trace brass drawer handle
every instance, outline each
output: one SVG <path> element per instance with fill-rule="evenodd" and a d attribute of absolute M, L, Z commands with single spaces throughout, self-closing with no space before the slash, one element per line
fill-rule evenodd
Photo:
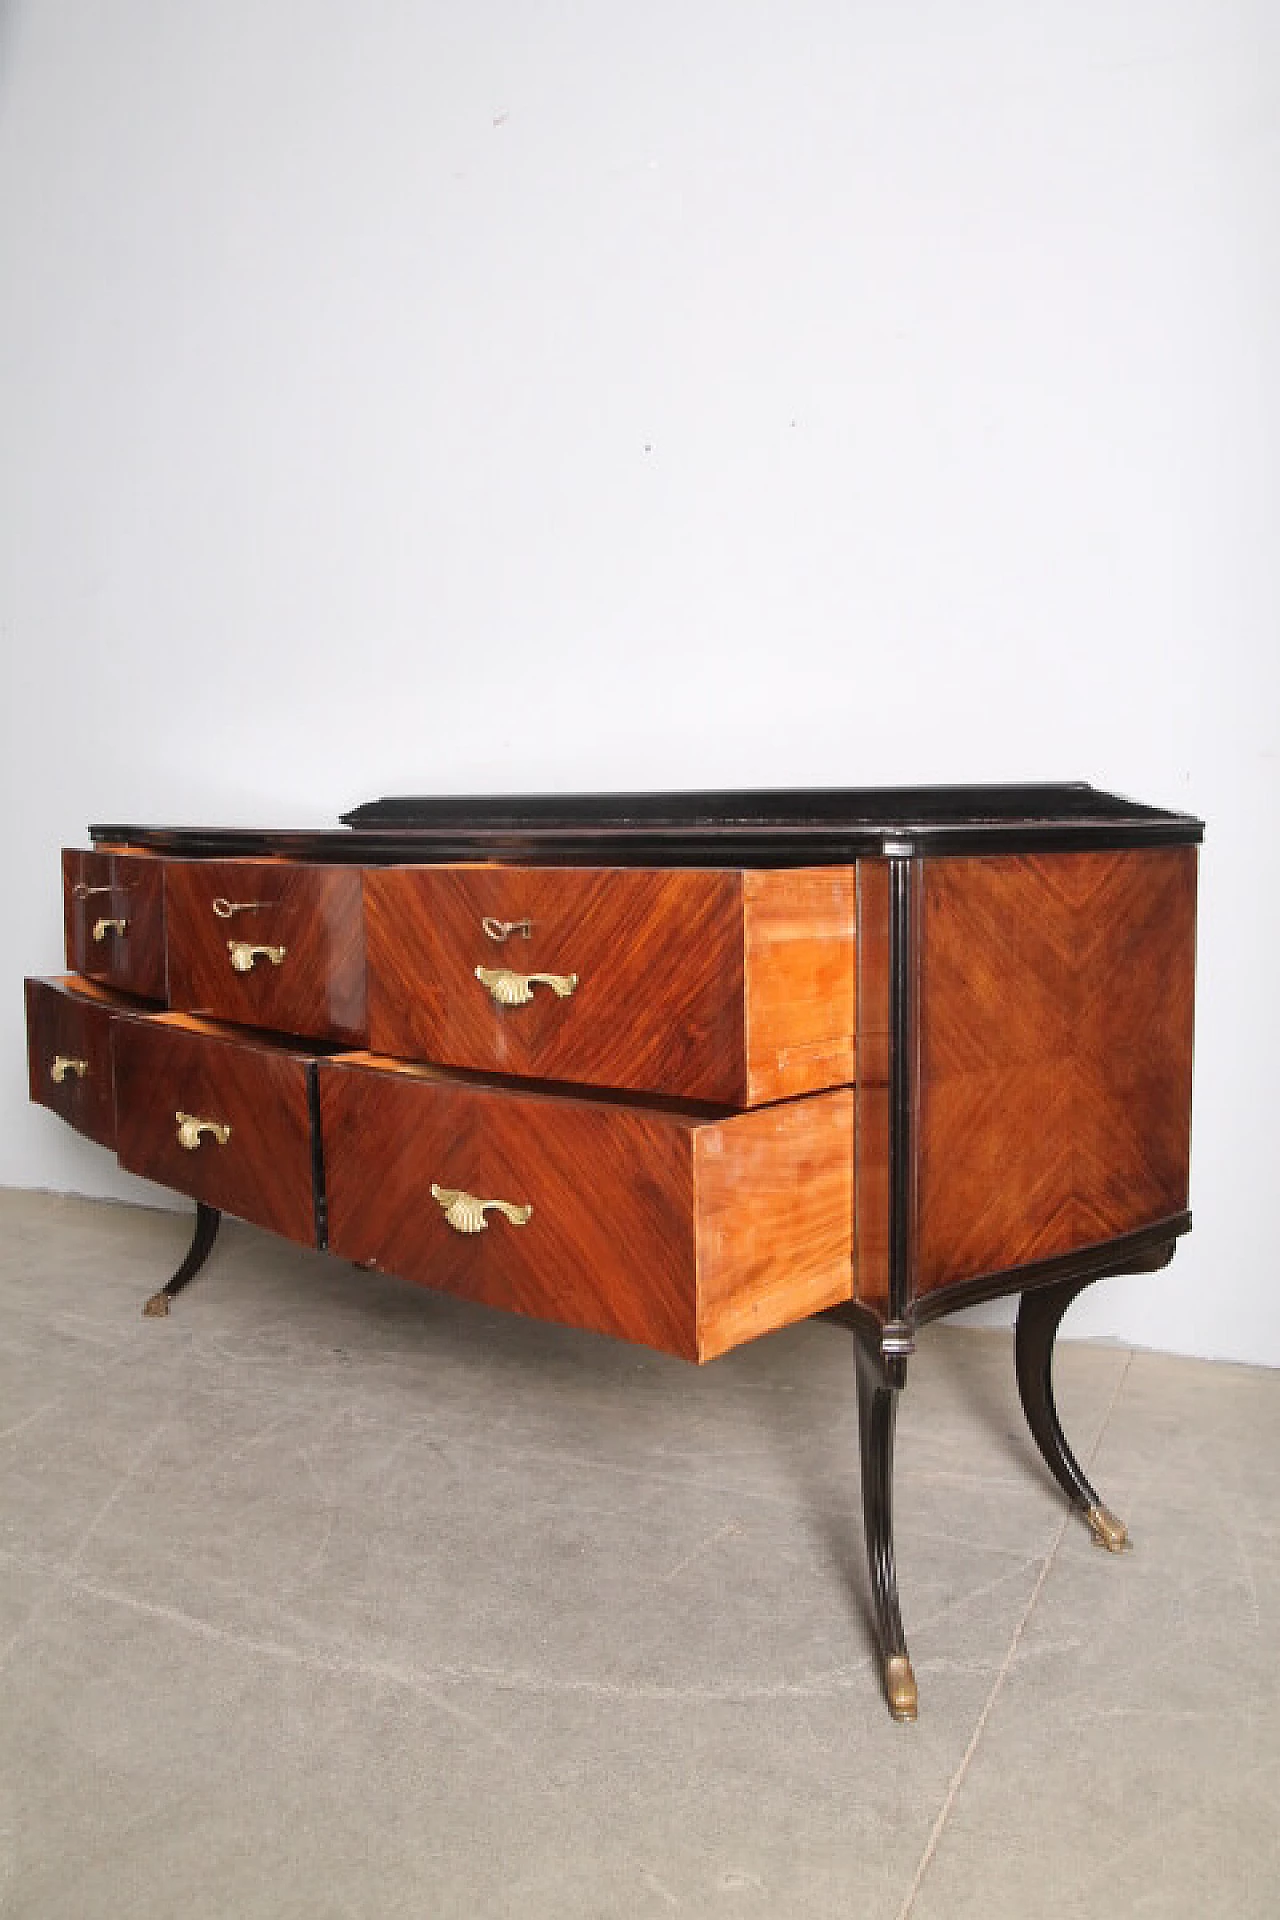
<path fill-rule="evenodd" d="M 210 1134 L 219 1146 L 226 1146 L 231 1136 L 231 1126 L 178 1111 L 176 1115 L 178 1144 L 185 1149 L 193 1151 L 198 1148 L 205 1133 Z"/>
<path fill-rule="evenodd" d="M 514 1226 L 524 1226 L 532 1216 L 532 1205 L 517 1205 L 500 1199 L 482 1200 L 466 1191 L 442 1187 L 433 1183 L 430 1192 L 440 1206 L 449 1225 L 456 1231 L 463 1234 L 474 1234 L 487 1229 L 486 1211 L 497 1210 Z"/>
<path fill-rule="evenodd" d="M 496 942 L 502 943 L 514 934 L 519 933 L 527 940 L 531 938 L 532 922 L 527 918 L 514 921 L 506 921 L 486 916 L 481 921 L 482 928 L 487 937 Z"/>
<path fill-rule="evenodd" d="M 89 1064 L 86 1059 L 60 1055 L 56 1055 L 50 1069 L 50 1075 L 53 1082 L 59 1085 L 63 1084 L 70 1073 L 82 1080 L 88 1075 Z"/>
<path fill-rule="evenodd" d="M 278 967 L 283 963 L 287 950 L 284 945 L 256 945 L 243 941 L 229 940 L 227 944 L 232 968 L 239 973 L 251 972 L 257 959 L 261 957 L 267 959 L 271 965 Z"/>
<path fill-rule="evenodd" d="M 247 902 L 233 902 L 221 896 L 212 899 L 212 910 L 218 918 L 229 919 L 238 913 L 256 909 L 265 903 L 259 901 Z"/>
<path fill-rule="evenodd" d="M 571 996 L 578 985 L 578 974 L 561 975 L 546 973 L 521 974 L 507 969 L 492 969 L 476 966 L 475 976 L 487 990 L 495 1003 L 500 1006 L 512 1007 L 527 1004 L 533 999 L 534 984 L 545 984 L 561 999 Z"/>
<path fill-rule="evenodd" d="M 94 924 L 92 931 L 92 939 L 97 943 L 101 943 L 109 931 L 121 936 L 125 934 L 127 927 L 127 920 L 123 918 L 99 918 Z"/>
<path fill-rule="evenodd" d="M 91 886 L 81 880 L 73 884 L 72 891 L 73 897 L 80 900 L 93 896 L 113 892 L 113 887 L 109 884 Z"/>

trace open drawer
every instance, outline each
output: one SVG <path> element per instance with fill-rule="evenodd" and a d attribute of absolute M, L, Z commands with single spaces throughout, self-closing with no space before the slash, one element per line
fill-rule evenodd
<path fill-rule="evenodd" d="M 589 1097 L 495 1083 L 364 1055 L 321 1060 L 318 1069 L 331 1250 L 348 1258 L 495 1306 L 616 1335 L 698 1360 L 850 1297 L 853 1096 L 844 1089 L 745 1113 Z"/>
<path fill-rule="evenodd" d="M 788 870 L 476 866 L 367 868 L 364 879 L 372 1051 L 476 1070 L 748 1106 L 847 1084 L 854 1079 L 854 873 L 851 867 Z"/>
<path fill-rule="evenodd" d="M 119 1162 L 128 1170 L 306 1245 L 323 1246 L 323 1181 L 315 1122 L 315 1060 L 303 1050 L 220 1032 L 204 1022 L 161 1014 L 145 1021 L 116 1021 L 112 1029 Z"/>

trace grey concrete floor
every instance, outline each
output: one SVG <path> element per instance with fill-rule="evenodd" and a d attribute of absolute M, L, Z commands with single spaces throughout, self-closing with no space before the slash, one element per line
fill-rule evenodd
<path fill-rule="evenodd" d="M 1135 1553 L 1098 1552 L 1048 1480 L 1021 1425 L 1007 1334 L 935 1328 L 911 1364 L 899 1429 L 898 1544 L 904 1612 L 922 1696 L 915 1727 L 888 1721 L 871 1661 L 856 1471 L 852 1335 L 833 1319 L 811 1321 L 698 1370 L 627 1346 L 473 1309 L 227 1224 L 211 1263 L 168 1320 L 143 1320 L 139 1305 L 185 1250 L 190 1222 L 171 1215 L 40 1195 L 0 1193 L 0 1913 L 6 1916 L 475 1920 L 665 1920 L 665 1916 L 908 1916 L 1274 1915 L 1280 1911 L 1280 1375 L 1066 1343 L 1059 1352 L 1059 1406 L 1105 1497 L 1132 1526 Z"/>

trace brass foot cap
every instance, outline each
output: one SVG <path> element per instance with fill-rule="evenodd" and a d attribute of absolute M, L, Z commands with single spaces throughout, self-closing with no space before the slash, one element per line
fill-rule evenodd
<path fill-rule="evenodd" d="M 916 1681 L 909 1658 L 903 1654 L 891 1656 L 885 1661 L 884 1680 L 889 1710 L 894 1720 L 901 1722 L 915 1721 L 918 1713 L 918 1694 Z"/>
<path fill-rule="evenodd" d="M 1088 1508 L 1085 1517 L 1093 1535 L 1094 1543 L 1114 1553 L 1122 1552 L 1131 1546 L 1126 1526 L 1105 1507 L 1099 1504 Z"/>
<path fill-rule="evenodd" d="M 148 1298 L 142 1310 L 145 1317 L 164 1317 L 168 1315 L 170 1303 L 168 1295 L 162 1291 Z"/>

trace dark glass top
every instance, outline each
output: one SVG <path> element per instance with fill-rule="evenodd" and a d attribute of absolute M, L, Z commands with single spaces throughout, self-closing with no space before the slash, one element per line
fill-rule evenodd
<path fill-rule="evenodd" d="M 794 864 L 866 855 L 971 853 L 1195 843 L 1204 837 L 1200 820 L 1077 783 L 581 795 L 392 797 L 363 804 L 341 817 L 346 832 L 94 825 L 89 831 L 96 842 L 142 846 L 192 857 L 280 852 L 305 858 L 372 863 L 450 860 L 471 857 L 569 863 L 689 864 Z"/>

